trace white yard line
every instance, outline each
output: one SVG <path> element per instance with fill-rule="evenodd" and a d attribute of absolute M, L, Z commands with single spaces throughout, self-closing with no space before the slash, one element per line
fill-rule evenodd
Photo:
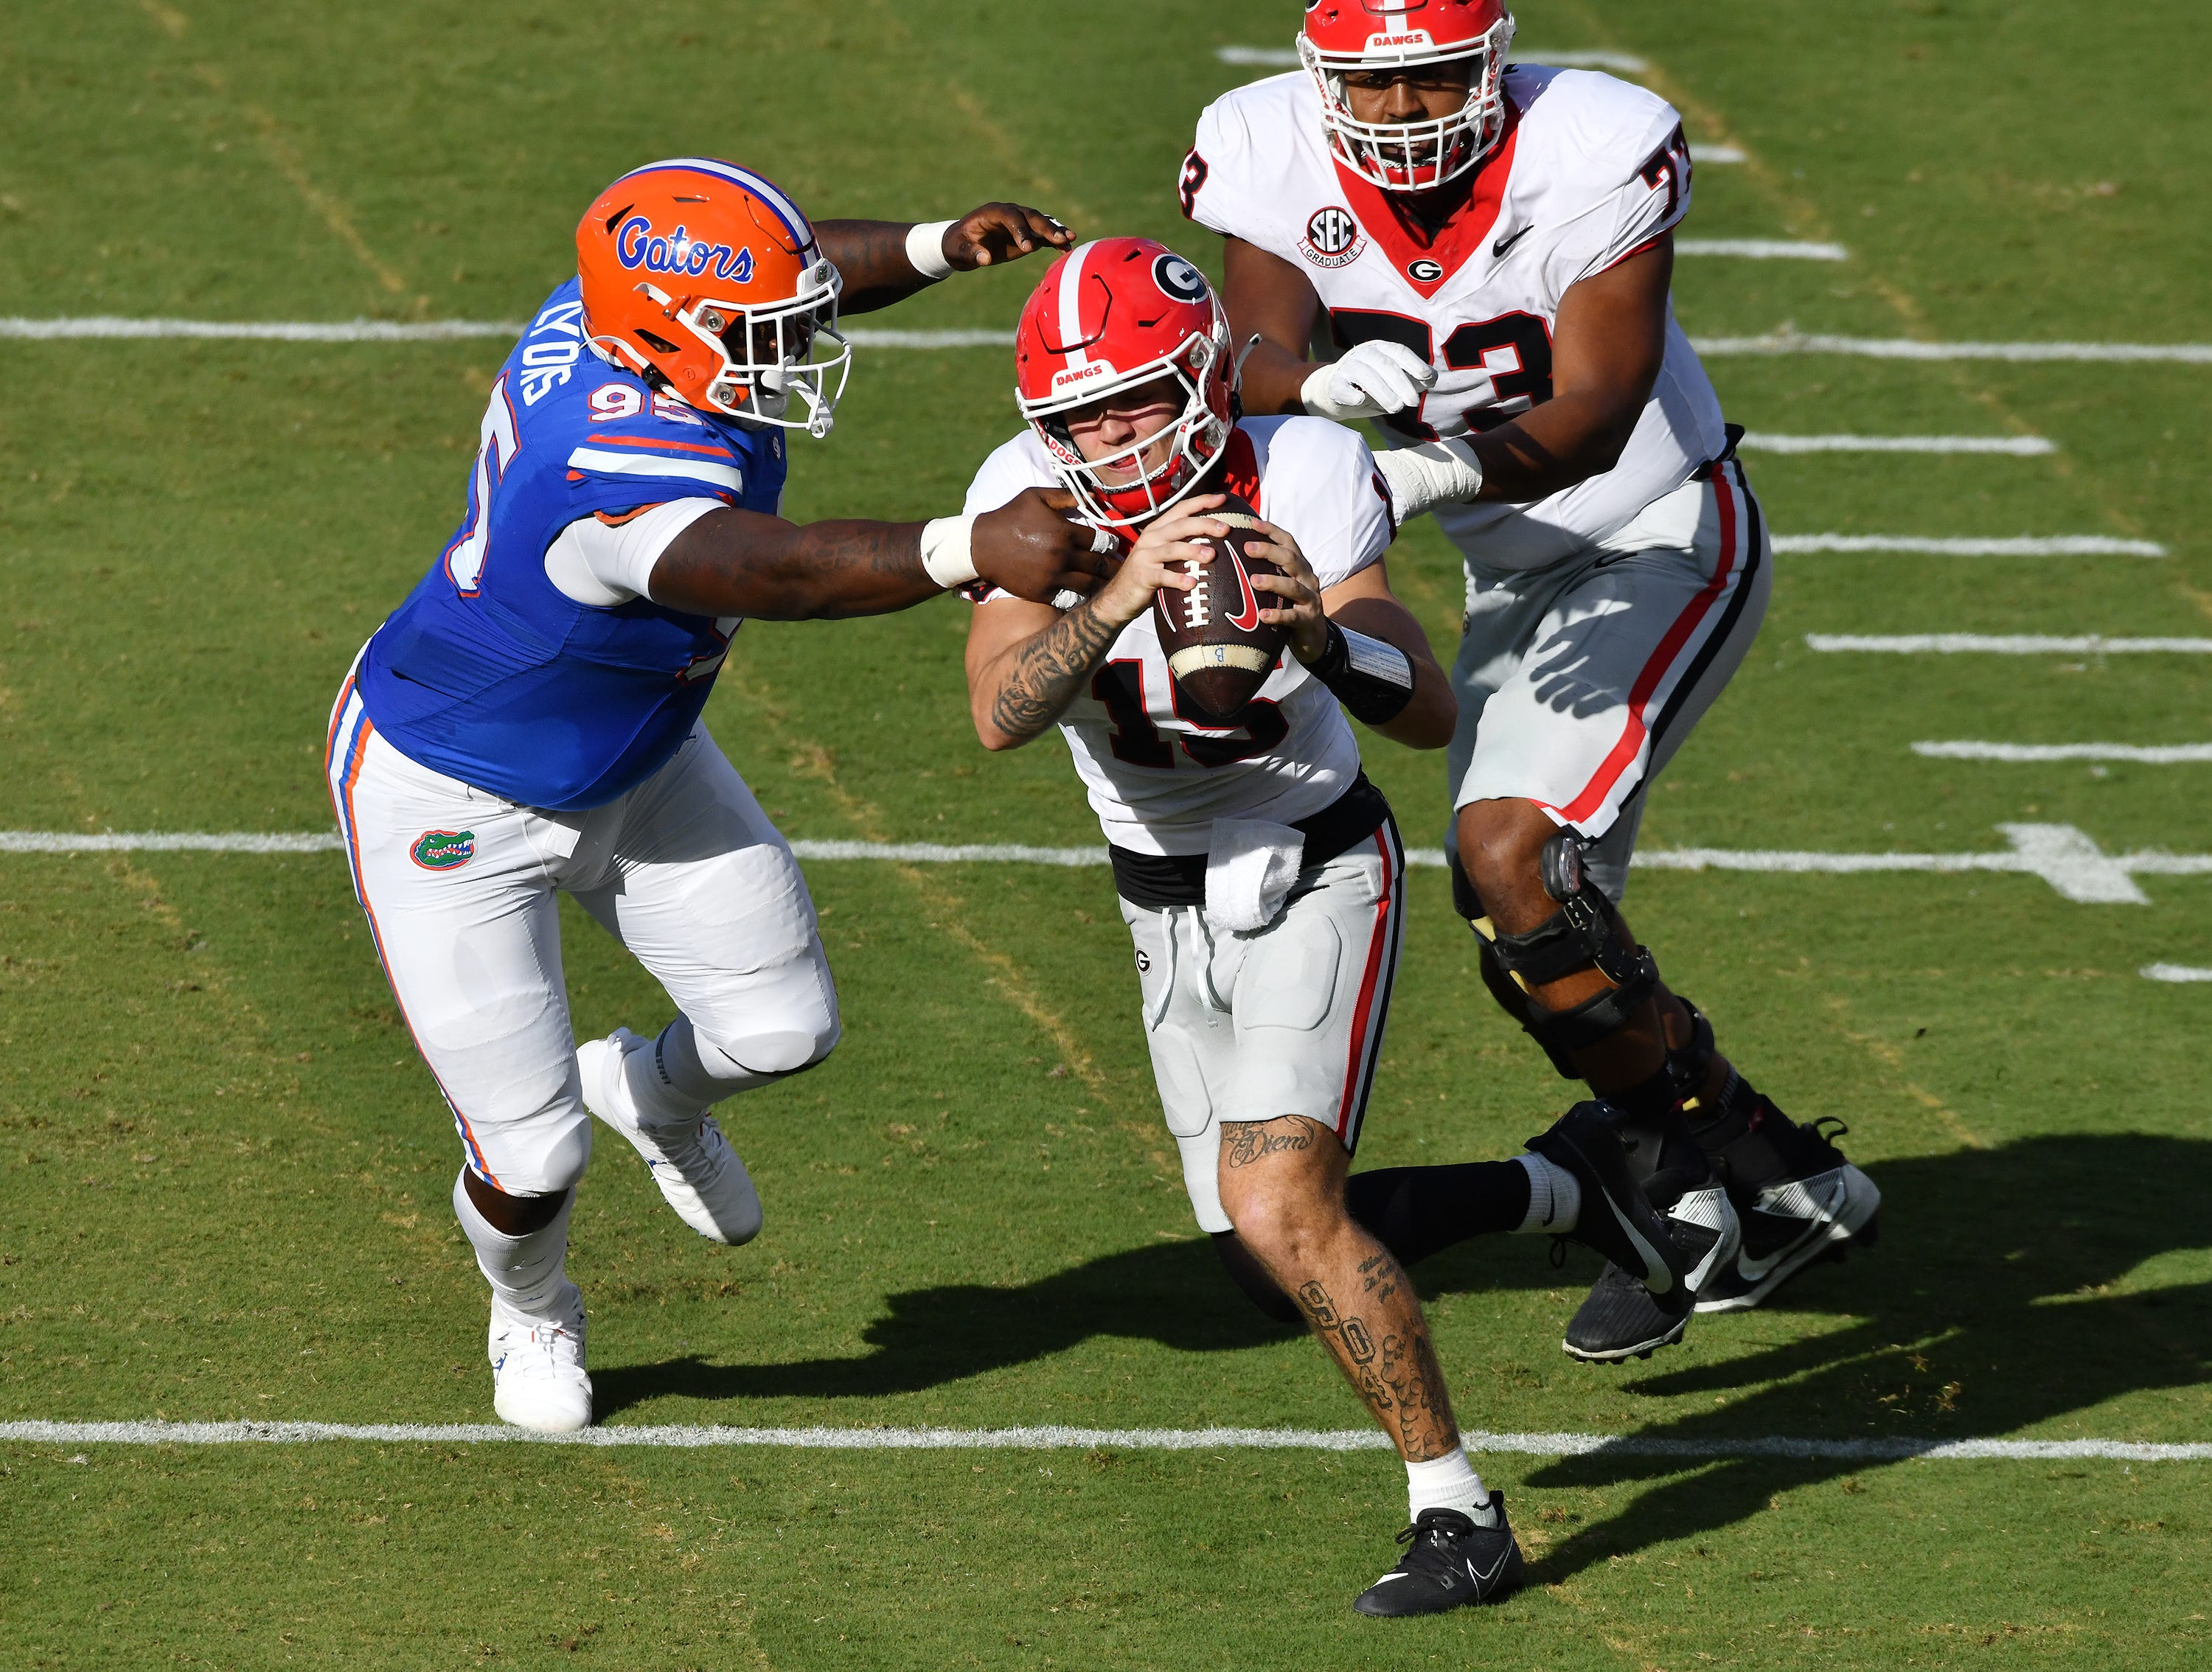
<path fill-rule="evenodd" d="M 371 1444 L 512 1444 L 679 1449 L 749 1447 L 848 1450 L 1109 1450 L 1183 1451 L 1282 1450 L 1347 1452 L 1391 1450 L 1387 1437 L 1374 1430 L 1086 1428 L 1051 1426 L 989 1429 L 874 1427 L 749 1427 L 699 1425 L 612 1426 L 551 1437 L 501 1425 L 446 1425 L 131 1421 L 74 1422 L 21 1420 L 0 1423 L 0 1442 L 63 1445 L 292 1444 L 348 1441 Z M 1462 1437 L 1468 1451 L 1541 1456 L 1619 1456 L 1700 1460 L 1727 1458 L 1818 1459 L 1848 1462 L 2103 1460 L 2145 1462 L 2212 1461 L 2212 1444 L 2134 1442 L 2100 1438 L 2063 1440 L 1973 1439 L 1944 1441 L 1911 1437 L 1832 1438 L 1766 1436 L 1703 1438 L 1571 1433 L 1466 1433 Z"/>
<path fill-rule="evenodd" d="M 89 316 L 57 319 L 0 318 L 0 337 L 33 340 L 118 339 L 188 339 L 354 343 L 388 343 L 520 337 L 525 322 L 453 320 L 395 322 L 362 319 L 338 322 L 248 322 Z M 938 350 L 1011 345 L 1014 333 L 999 329 L 880 330 L 862 327 L 846 332 L 855 346 L 897 349 Z"/>
<path fill-rule="evenodd" d="M 2093 535 L 1991 538 L 1958 538 L 1890 534 L 1856 535 L 1826 532 L 1804 535 L 1776 535 L 1771 541 L 1773 551 L 1781 555 L 1903 553 L 1953 556 L 2035 557 L 2082 556 L 2166 556 L 2168 549 L 2156 542 Z"/>
<path fill-rule="evenodd" d="M 1854 453 L 1952 454 L 1997 454 L 2011 456 L 2044 456 L 2057 451 L 2052 441 L 2038 436 L 1917 435 L 1874 436 L 1844 435 L 1790 435 L 1747 433 L 1739 441 L 1739 447 L 1781 453 Z"/>
<path fill-rule="evenodd" d="M 2107 637 L 2094 635 L 1987 635 L 1964 633 L 1884 635 L 1807 634 L 1804 641 L 1812 651 L 1825 653 L 1924 654 L 2065 654 L 2080 656 L 2158 654 L 2212 654 L 2212 638 L 2174 637 Z"/>
<path fill-rule="evenodd" d="M 1677 255 L 1727 257 L 1760 259 L 1796 259 L 1841 262 L 1850 259 L 1848 248 L 1838 244 L 1811 241 L 1755 239 L 1717 239 L 1677 238 L 1673 246 Z"/>
<path fill-rule="evenodd" d="M 2212 344 L 2160 344 L 2077 342 L 1926 342 L 1912 339 L 1864 338 L 1783 331 L 1759 337 L 1692 337 L 1692 345 L 1703 357 L 1814 354 L 1914 361 L 2094 362 L 2212 363 Z"/>
<path fill-rule="evenodd" d="M 2043 763 L 2075 761 L 2114 761 L 2148 764 L 2212 763 L 2212 744 L 2144 745 L 2104 743 L 2033 745 L 1964 740 L 1914 742 L 1911 751 L 1923 757 L 2016 763 Z"/>
<path fill-rule="evenodd" d="M 2191 983 L 2212 982 L 2212 969 L 2179 965 L 2164 963 L 2154 963 L 2143 968 L 2139 973 L 2144 977 L 2157 982 L 2171 983 Z"/>
<path fill-rule="evenodd" d="M 247 322 L 88 316 L 46 319 L 0 316 L 0 339 L 179 338 L 391 343 L 520 336 L 522 322 L 453 321 Z M 1907 339 L 1871 339 L 1784 332 L 1759 337 L 1692 337 L 1692 345 L 1705 356 L 1826 354 L 1887 359 L 2212 363 L 2212 344 L 2055 343 L 1929 343 Z M 856 347 L 934 350 L 1006 346 L 1014 340 L 1011 331 L 980 329 L 904 331 L 860 327 L 848 334 Z"/>
<path fill-rule="evenodd" d="M 1747 161 L 1747 154 L 1741 147 L 1729 144 L 1700 145 L 1693 143 L 1691 147 L 1693 165 L 1727 165 L 1740 164 Z"/>
<path fill-rule="evenodd" d="M 2212 874 L 2212 855 L 2175 854 L 2151 849 L 2106 854 L 2087 833 L 2066 824 L 2008 824 L 1996 827 L 2011 845 L 2006 849 L 1946 853 L 1842 853 L 1806 850 L 1746 850 L 1703 848 L 1639 850 L 1632 860 L 1636 869 L 1837 875 L 1902 872 L 1949 874 L 1984 872 L 2038 876 L 2066 898 L 2083 903 L 2148 904 L 2149 900 L 2133 879 L 2139 875 L 2179 876 Z M 341 844 L 336 834 L 9 832 L 0 831 L 0 853 L 66 854 L 136 851 L 293 854 L 336 851 Z M 1109 861 L 1103 846 L 1058 848 L 1010 844 L 879 843 L 795 839 L 790 847 L 803 861 L 870 860 L 925 864 L 1020 864 L 1073 868 L 1104 868 Z M 1441 848 L 1407 849 L 1409 865 L 1440 869 L 1447 861 Z"/>

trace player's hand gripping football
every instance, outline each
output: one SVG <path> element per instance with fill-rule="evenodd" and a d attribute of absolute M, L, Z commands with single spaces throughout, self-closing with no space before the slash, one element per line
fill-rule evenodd
<path fill-rule="evenodd" d="M 1174 507 L 1147 525 L 1112 578 L 1093 599 L 1094 612 L 1117 628 L 1141 617 L 1152 606 L 1156 593 L 1164 587 L 1187 592 L 1198 583 L 1188 566 L 1206 563 L 1212 555 L 1205 540 L 1229 537 L 1231 526 L 1206 514 L 1224 503 L 1224 495 L 1200 495 Z"/>
<path fill-rule="evenodd" d="M 1280 605 L 1261 611 L 1261 622 L 1284 629 L 1291 649 L 1302 663 L 1310 664 L 1324 655 L 1328 643 L 1328 623 L 1317 577 L 1291 534 L 1263 520 L 1259 526 L 1267 541 L 1255 548 L 1284 571 L 1279 575 L 1256 572 L 1248 577 L 1254 591 L 1271 594 L 1283 600 Z"/>
<path fill-rule="evenodd" d="M 1065 251 L 1075 242 L 1068 228 L 1054 217 L 1028 206 L 1007 203 L 990 203 L 974 209 L 947 228 L 941 241 L 944 256 L 956 271 L 970 271 L 1019 258 L 1043 246 Z"/>
<path fill-rule="evenodd" d="M 1116 571 L 1111 544 L 1087 526 L 1070 520 L 1077 502 L 1063 490 L 1030 488 L 996 510 L 975 518 L 969 551 L 979 579 L 1032 602 L 1054 603 L 1065 593 L 1090 597 Z"/>

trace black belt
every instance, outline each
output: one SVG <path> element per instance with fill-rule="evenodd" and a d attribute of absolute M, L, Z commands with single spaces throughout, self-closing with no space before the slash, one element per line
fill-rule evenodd
<path fill-rule="evenodd" d="M 1158 855 L 1110 846 L 1109 849 L 1118 894 L 1134 906 L 1147 909 L 1204 905 L 1208 854 Z M 1291 824 L 1305 836 L 1301 864 L 1309 866 L 1332 860 L 1375 833 L 1392 814 L 1386 797 L 1362 774 L 1344 795 L 1318 813 Z"/>

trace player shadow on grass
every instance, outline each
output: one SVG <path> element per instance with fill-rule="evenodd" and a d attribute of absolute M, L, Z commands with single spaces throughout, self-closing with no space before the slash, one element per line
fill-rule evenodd
<path fill-rule="evenodd" d="M 1882 1245 L 1843 1267 L 1819 1267 L 1799 1277 L 1780 1302 L 1792 1310 L 1832 1311 L 1853 1322 L 1747 1355 L 1670 1365 L 1663 1354 L 1626 1384 L 1629 1392 L 1726 1403 L 1637 1432 L 1636 1440 L 1709 1441 L 1773 1436 L 1948 1439 L 2006 1436 L 2130 1392 L 2197 1384 L 2212 1374 L 2212 1283 L 2156 1286 L 2154 1272 L 2118 1294 L 2109 1286 L 2155 1256 L 2212 1244 L 2203 1209 L 2212 1142 L 2146 1135 L 2048 1136 L 2005 1146 L 1869 1166 L 1884 1194 Z M 1572 1531 L 1531 1566 L 1534 1581 L 1555 1584 L 1609 1558 L 1717 1530 L 1759 1514 L 1777 1492 L 1862 1475 L 1882 1462 L 1765 1456 L 1703 1462 L 1602 1451 L 1547 1464 L 1529 1478 L 1530 1487 L 1620 1487 L 1658 1480 L 1604 1520 Z M 1731 1333 L 1759 1328 L 1755 1314 L 1698 1317 L 1690 1338 L 1724 1347 Z"/>
<path fill-rule="evenodd" d="M 923 1390 L 1062 1353 L 1096 1335 L 1142 1337 L 1183 1352 L 1215 1352 L 1249 1347 L 1298 1333 L 1261 1316 L 1235 1289 L 1207 1243 L 1186 1241 L 1156 1244 L 1097 1258 L 1017 1288 L 955 1284 L 890 1295 L 888 1313 L 862 1332 L 871 1352 L 860 1357 L 811 1359 L 782 1365 L 719 1365 L 693 1357 L 593 1371 L 595 1401 L 601 1417 L 650 1399 L 866 1398 Z"/>

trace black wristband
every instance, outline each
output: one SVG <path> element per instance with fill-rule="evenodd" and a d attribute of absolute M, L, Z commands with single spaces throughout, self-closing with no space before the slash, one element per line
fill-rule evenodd
<path fill-rule="evenodd" d="M 1334 621 L 1328 622 L 1327 646 L 1321 656 L 1307 670 L 1334 695 L 1354 718 L 1370 727 L 1383 725 L 1396 717 L 1410 702 L 1414 691 L 1414 671 L 1409 657 L 1396 647 L 1366 635 L 1349 633 Z"/>

